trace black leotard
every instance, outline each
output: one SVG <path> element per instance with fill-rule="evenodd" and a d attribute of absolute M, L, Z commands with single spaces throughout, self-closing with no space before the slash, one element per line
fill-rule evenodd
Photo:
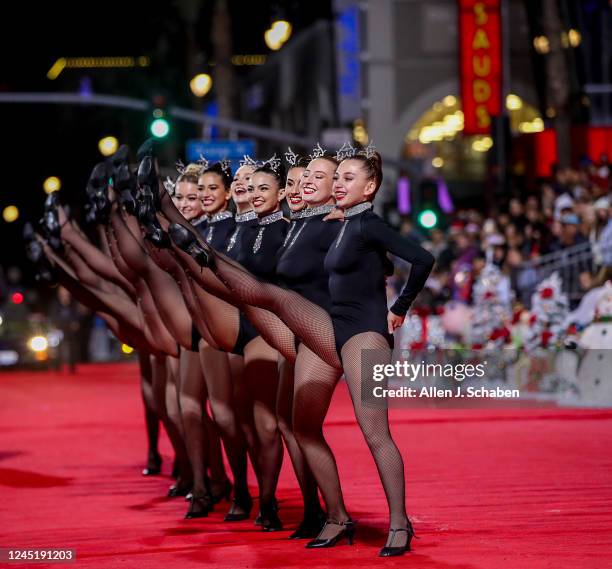
<path fill-rule="evenodd" d="M 284 242 L 289 226 L 283 215 L 283 211 L 279 211 L 259 219 L 259 226 L 256 231 L 252 231 L 246 236 L 238 253 L 236 260 L 254 275 L 261 279 L 273 281 L 276 273 L 277 254 Z"/>
<path fill-rule="evenodd" d="M 236 229 L 229 239 L 225 254 L 240 263 L 255 275 L 261 278 L 270 279 L 274 274 L 278 249 L 282 246 L 288 229 L 288 225 L 282 216 L 282 211 L 265 217 L 260 220 L 254 212 L 236 216 Z M 243 355 L 245 345 L 260 334 L 244 314 L 240 312 L 238 337 L 232 353 Z"/>
<path fill-rule="evenodd" d="M 331 205 L 317 207 L 301 211 L 295 217 L 283 248 L 281 249 L 276 271 L 278 284 L 297 292 L 312 302 L 317 304 L 329 312 L 331 308 L 331 300 L 328 283 L 329 279 L 324 267 L 324 260 L 329 248 L 335 239 L 341 227 L 340 223 L 336 220 L 324 221 L 324 217 L 335 207 Z"/>
<path fill-rule="evenodd" d="M 229 237 L 226 247 L 220 251 L 232 259 L 236 260 L 243 248 L 247 248 L 254 238 L 251 234 L 259 227 L 259 222 L 257 214 L 253 211 L 240 214 L 236 214 L 234 219 L 235 223 L 235 229 Z"/>
<path fill-rule="evenodd" d="M 236 228 L 236 224 L 233 213 L 229 210 L 225 210 L 207 218 L 206 223 L 198 224 L 197 229 L 209 245 L 215 249 L 220 251 L 224 251 L 228 244 L 230 237 Z"/>
<path fill-rule="evenodd" d="M 434 264 L 433 256 L 413 241 L 400 235 L 371 210 L 371 202 L 365 202 L 345 211 L 345 221 L 336 239 L 330 248 L 325 260 L 325 268 L 329 275 L 329 287 L 332 303 L 331 312 L 336 340 L 336 347 L 339 354 L 345 342 L 358 333 L 373 331 L 382 334 L 393 348 L 393 336 L 388 333 L 384 258 L 388 252 L 412 264 L 410 275 L 402 292 L 390 310 L 397 315 L 405 315 L 414 299 L 421 290 Z"/>

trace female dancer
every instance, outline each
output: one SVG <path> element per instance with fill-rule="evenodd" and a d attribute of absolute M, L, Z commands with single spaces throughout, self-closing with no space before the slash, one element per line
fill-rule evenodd
<path fill-rule="evenodd" d="M 277 263 L 276 281 L 303 294 L 307 286 L 312 290 L 322 283 L 323 295 L 313 293 L 310 299 L 314 302 L 328 296 L 325 274 L 322 279 L 312 278 L 315 273 L 322 273 L 323 257 L 339 228 L 337 223 L 324 223 L 323 232 L 310 230 L 321 223 L 323 218 L 334 207 L 331 202 L 332 180 L 337 165 L 335 161 L 322 159 L 313 162 L 313 168 L 309 166 L 309 158 L 299 157 L 290 150 L 284 155 L 289 165 L 286 184 L 287 200 L 291 213 L 292 221 Z M 279 383 L 277 395 L 277 413 L 280 429 L 290 456 L 302 494 L 304 506 L 303 518 L 298 527 L 288 538 L 293 539 L 312 538 L 318 535 L 327 517 L 320 506 L 316 480 L 296 439 L 293 420 L 294 390 L 300 380 L 295 377 L 297 367 L 300 371 L 305 370 L 303 361 L 306 350 L 305 346 L 298 346 L 295 365 L 282 356 L 279 360 Z M 307 188 L 308 197 L 302 195 L 303 185 Z M 306 269 L 304 263 L 306 259 L 312 262 Z M 306 401 L 296 403 L 309 405 Z"/>
<path fill-rule="evenodd" d="M 247 483 L 245 440 L 239 427 L 234 409 L 232 382 L 230 366 L 226 354 L 218 350 L 214 342 L 201 339 L 194 328 L 193 348 L 198 349 L 204 376 L 191 374 L 187 380 L 184 387 L 191 393 L 191 406 L 202 400 L 197 394 L 203 395 L 207 389 L 214 420 L 222 435 L 234 477 L 235 496 L 239 499 L 234 501 L 226 517 L 229 522 L 245 513 L 239 508 L 242 500 L 250 500 Z M 214 247 L 224 247 L 235 225 L 233 214 L 227 209 L 230 196 L 231 171 L 228 163 L 217 163 L 210 166 L 205 162 L 196 166 L 198 187 L 205 218 L 197 227 L 209 244 Z M 200 314 L 206 323 L 207 330 L 210 326 L 207 310 L 202 310 L 201 305 L 207 306 L 206 293 L 194 285 L 181 268 L 183 284 L 181 288 L 185 297 L 192 295 L 194 300 L 189 302 L 192 314 Z M 207 508 L 205 496 L 201 497 L 194 492 L 193 507 L 203 514 Z M 177 180 L 177 190 L 185 179 L 184 173 Z"/>
<path fill-rule="evenodd" d="M 320 307 L 294 293 L 254 279 L 239 265 L 216 253 L 201 243 L 200 262 L 209 254 L 209 263 L 219 275 L 238 295 L 242 301 L 263 307 L 274 312 L 316 353 L 331 365 L 341 363 L 349 388 L 358 422 L 375 460 L 389 505 L 391 526 L 387 543 L 380 552 L 381 556 L 399 555 L 408 550 L 413 532 L 405 511 L 403 462 L 389 431 L 387 409 L 365 408 L 361 403 L 361 350 L 377 350 L 381 360 L 391 359 L 392 331 L 400 326 L 410 305 L 424 284 L 434 262 L 431 255 L 411 241 L 400 236 L 371 211 L 372 202 L 382 182 L 382 166 L 380 156 L 369 147 L 365 153 L 347 155 L 338 168 L 334 190 L 338 205 L 344 209 L 345 221 L 326 258 L 325 267 L 329 275 L 329 288 L 331 296 L 331 317 Z M 319 431 L 333 391 L 334 381 L 313 382 L 309 387 L 316 393 L 317 413 L 313 415 L 312 409 L 295 405 L 294 428 L 300 441 L 300 433 Z M 392 308 L 387 312 L 385 290 L 385 255 L 387 251 L 411 263 L 412 269 L 404 290 Z M 309 543 L 306 547 L 328 547 L 334 545 L 345 535 L 352 542 L 355 526 L 342 506 L 343 512 L 328 521 L 319 538 Z M 329 480 L 336 481 L 331 469 L 308 460 L 313 472 L 320 471 L 317 480 L 322 490 Z M 302 438 L 302 447 L 307 457 L 311 440 Z"/>
<path fill-rule="evenodd" d="M 196 268 L 190 271 L 191 276 L 205 289 L 218 297 L 217 304 L 210 304 L 210 311 L 223 316 L 223 322 L 214 328 L 223 338 L 219 338 L 219 344 L 235 353 L 244 353 L 244 375 L 255 403 L 253 412 L 258 442 L 257 463 L 259 472 L 262 527 L 265 531 L 280 530 L 282 526 L 276 512 L 275 492 L 282 459 L 282 447 L 276 419 L 275 406 L 277 379 L 277 352 L 265 343 L 243 314 L 239 314 L 236 308 L 219 300 L 232 296 L 217 278 L 210 282 L 210 276 Z M 280 209 L 280 202 L 283 198 L 282 177 L 280 173 L 280 161 L 275 159 L 255 169 L 248 187 L 251 204 L 258 219 L 257 225 L 246 219 L 238 223 L 235 231 L 230 238 L 226 251 L 249 264 L 255 272 L 264 275 L 274 271 L 276 251 L 281 247 L 288 227 Z M 174 223 L 169 227 L 173 242 L 178 243 L 194 238 L 182 225 Z M 237 206 L 241 208 L 244 184 L 240 184 L 239 200 Z M 163 212 L 175 222 L 176 216 L 167 207 Z M 237 173 L 242 174 L 241 170 L 254 162 L 249 159 Z M 250 510 L 250 504 L 244 505 Z M 249 307 L 241 307 L 248 311 Z"/>
<path fill-rule="evenodd" d="M 276 512 L 275 493 L 281 466 L 283 450 L 276 415 L 276 391 L 278 379 L 277 365 L 278 353 L 264 341 L 261 336 L 257 335 L 244 344 L 245 367 L 244 377 L 254 402 L 253 414 L 258 443 L 257 462 L 261 479 L 260 506 L 263 529 L 269 531 L 283 529 Z M 248 188 L 251 204 L 260 221 L 256 233 L 253 228 L 244 235 L 242 245 L 236 251 L 238 260 L 248 265 L 253 272 L 262 277 L 274 270 L 276 253 L 283 243 L 288 227 L 280 208 L 280 203 L 284 197 L 284 181 L 280 163 L 272 160 L 254 170 Z M 241 314 L 241 329 L 248 329 L 249 325 Z"/>

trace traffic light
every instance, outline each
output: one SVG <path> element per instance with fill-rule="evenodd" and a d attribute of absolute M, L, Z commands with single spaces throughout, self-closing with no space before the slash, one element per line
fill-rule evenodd
<path fill-rule="evenodd" d="M 431 229 L 435 228 L 438 222 L 438 217 L 435 211 L 429 209 L 425 209 L 419 214 L 418 219 L 419 225 L 426 229 Z"/>
<path fill-rule="evenodd" d="M 153 136 L 157 138 L 163 138 L 168 135 L 170 130 L 170 126 L 167 120 L 162 116 L 153 120 L 150 126 L 150 131 Z"/>
<path fill-rule="evenodd" d="M 442 178 L 430 178 L 421 181 L 414 196 L 414 201 L 412 209 L 415 218 L 420 227 L 427 230 L 431 230 L 440 227 L 445 228 L 448 223 L 448 217 L 454 210 L 454 206 L 447 186 L 445 182 Z"/>
<path fill-rule="evenodd" d="M 159 139 L 164 138 L 170 133 L 170 124 L 166 118 L 165 105 L 166 107 L 166 100 L 164 96 L 158 95 L 153 98 L 153 104 L 154 108 L 152 112 L 153 118 L 149 128 L 151 133 L 154 137 Z"/>

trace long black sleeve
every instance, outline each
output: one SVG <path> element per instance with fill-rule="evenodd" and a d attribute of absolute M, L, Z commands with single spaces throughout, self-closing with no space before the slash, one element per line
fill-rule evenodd
<path fill-rule="evenodd" d="M 411 268 L 409 277 L 400 295 L 390 310 L 395 314 L 401 316 L 405 315 L 416 297 L 423 287 L 434 265 L 435 260 L 433 255 L 412 240 L 401 235 L 394 230 L 384 221 L 376 215 L 365 215 L 361 218 L 362 226 L 362 233 L 367 240 L 372 243 L 383 252 L 388 252 L 410 263 Z"/>

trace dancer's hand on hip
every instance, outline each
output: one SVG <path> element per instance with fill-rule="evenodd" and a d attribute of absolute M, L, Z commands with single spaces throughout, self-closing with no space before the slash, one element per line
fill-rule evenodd
<path fill-rule="evenodd" d="M 405 319 L 405 316 L 400 316 L 390 311 L 389 311 L 387 316 L 388 328 L 389 333 L 392 334 L 397 328 L 401 327 Z"/>

